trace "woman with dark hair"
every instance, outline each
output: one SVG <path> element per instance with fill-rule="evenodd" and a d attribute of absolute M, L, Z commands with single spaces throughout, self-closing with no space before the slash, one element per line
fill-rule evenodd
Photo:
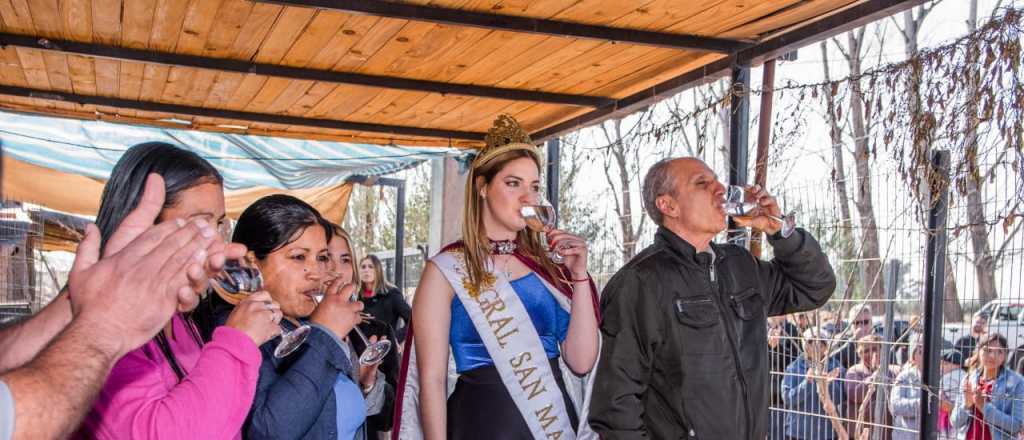
<path fill-rule="evenodd" d="M 254 394 L 260 358 L 257 347 L 277 334 L 280 311 L 264 291 L 249 298 L 225 318 L 225 324 L 214 331 L 212 339 L 204 344 L 187 313 L 194 305 L 183 307 L 152 341 L 129 353 L 115 365 L 92 410 L 76 436 L 87 438 L 238 438 Z M 166 197 L 158 221 L 173 219 L 191 220 L 201 224 L 221 224 L 224 220 L 224 200 L 221 176 L 211 165 L 196 154 L 165 143 L 138 144 L 127 150 L 115 166 L 104 189 L 97 221 L 104 248 L 116 228 L 139 202 L 147 177 L 151 173 L 159 174 L 165 182 Z M 206 290 L 206 284 L 192 286 L 197 292 Z M 203 240 L 219 240 L 212 232 Z"/>
<path fill-rule="evenodd" d="M 275 340 L 262 346 L 263 359 L 255 398 L 246 428 L 246 437 L 253 439 L 307 438 L 316 439 L 361 439 L 365 436 L 363 426 L 367 415 L 379 411 L 386 381 L 379 380 L 375 365 L 358 368 L 353 350 L 345 338 L 360 319 L 361 303 L 350 300 L 353 292 L 351 269 L 333 268 L 328 247 L 333 228 L 313 207 L 295 197 L 284 195 L 271 195 L 257 200 L 242 213 L 235 227 L 233 241 L 244 245 L 249 249 L 244 262 L 261 272 L 266 290 L 280 304 L 284 318 L 279 322 L 283 330 L 290 331 L 307 322 L 312 328 L 304 344 L 283 358 L 274 356 Z"/>
<path fill-rule="evenodd" d="M 959 430 L 961 439 L 970 440 L 1015 440 L 1024 426 L 1024 379 L 1005 365 L 1008 354 L 1008 341 L 1003 335 L 996 333 L 989 333 L 980 337 L 971 358 L 967 361 L 968 373 L 962 384 L 963 393 L 958 397 L 949 421 Z"/>
<path fill-rule="evenodd" d="M 555 228 L 542 233 L 528 229 L 522 208 L 539 205 L 541 156 L 526 134 L 509 115 L 501 115 L 487 135 L 487 146 L 474 160 L 467 178 L 462 240 L 441 250 L 425 267 L 414 301 L 411 337 L 414 346 L 405 350 L 397 403 L 401 417 L 392 435 L 398 439 L 473 439 L 574 438 L 587 435 L 586 392 L 579 392 L 579 377 L 591 372 L 598 354 L 598 330 L 595 287 L 587 271 L 587 243 L 581 238 Z M 448 395 L 449 355 L 454 356 L 458 379 L 452 394 Z M 558 253 L 565 264 L 555 263 L 550 252 Z M 544 233 L 551 247 L 543 245 Z"/>

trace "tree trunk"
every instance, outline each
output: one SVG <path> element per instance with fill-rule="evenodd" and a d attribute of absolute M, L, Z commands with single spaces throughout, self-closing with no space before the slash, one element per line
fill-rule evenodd
<path fill-rule="evenodd" d="M 966 114 L 969 119 L 966 152 L 969 166 L 966 184 L 967 188 L 966 195 L 969 232 L 972 247 L 973 259 L 979 299 L 983 305 L 996 298 L 995 275 L 996 265 L 988 239 L 989 229 L 986 223 L 982 193 L 984 182 L 978 162 L 979 137 L 977 130 L 980 123 L 978 112 L 978 98 L 980 94 L 979 73 L 976 68 L 970 67 L 967 73 L 970 88 Z M 977 30 L 977 14 L 978 4 L 977 0 L 971 0 L 968 21 L 968 32 L 971 33 Z"/>
<path fill-rule="evenodd" d="M 886 297 L 883 284 L 877 224 L 872 197 L 872 188 L 871 157 L 868 140 L 869 136 L 864 117 L 863 93 L 860 85 L 862 46 L 865 31 L 864 27 L 847 33 L 849 46 L 848 61 L 851 78 L 850 110 L 849 115 L 851 119 L 854 139 L 854 157 L 857 180 L 854 202 L 857 209 L 862 236 L 860 258 L 862 262 L 862 277 L 866 298 L 881 299 Z M 883 306 L 882 302 L 871 302 L 874 314 L 882 313 Z"/>
<path fill-rule="evenodd" d="M 600 126 L 609 144 L 605 152 L 606 163 L 605 174 L 609 189 L 613 192 L 614 202 L 622 239 L 621 250 L 624 265 L 636 254 L 636 245 L 638 236 L 641 232 L 639 227 L 634 227 L 633 221 L 631 183 L 632 183 L 629 160 L 631 154 L 626 150 L 637 147 L 627 144 L 622 135 L 621 118 L 611 122 L 614 133 L 610 133 L 604 123 Z M 609 165 L 608 160 L 613 161 L 615 168 L 614 172 Z M 618 186 L 616 190 L 616 181 Z"/>
<path fill-rule="evenodd" d="M 363 239 L 365 244 L 372 247 L 375 243 L 374 231 L 374 227 L 376 215 L 376 206 L 373 195 L 374 189 L 373 187 L 365 187 L 365 215 L 362 226 L 363 230 Z M 365 249 L 370 249 L 369 247 Z"/>
<path fill-rule="evenodd" d="M 842 133 L 835 107 L 835 96 L 829 91 L 825 97 L 827 114 L 830 130 L 830 139 L 832 144 L 833 160 L 833 168 L 832 179 L 840 213 L 840 220 L 839 224 L 841 241 L 840 245 L 841 259 L 839 270 L 841 283 L 845 283 L 843 298 L 850 298 L 854 288 L 858 284 L 856 276 L 857 265 L 852 263 L 856 254 L 854 246 L 852 217 L 847 187 L 847 178 L 845 169 Z M 823 60 L 824 77 L 826 82 L 831 81 L 827 45 L 827 41 L 820 44 Z"/>

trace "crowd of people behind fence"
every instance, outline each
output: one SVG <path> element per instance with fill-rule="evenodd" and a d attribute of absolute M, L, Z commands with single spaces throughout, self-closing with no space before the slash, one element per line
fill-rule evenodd
<path fill-rule="evenodd" d="M 768 318 L 768 345 L 771 361 L 772 412 L 770 422 L 769 440 L 790 440 L 871 439 L 886 440 L 917 439 L 920 426 L 923 358 L 919 320 L 915 317 L 885 339 L 883 321 L 866 302 L 851 307 L 843 320 L 843 314 L 823 311 L 793 314 Z M 980 312 L 973 315 L 969 332 L 952 343 L 946 342 L 940 354 L 940 385 L 927 391 L 937 394 L 939 405 L 938 438 L 978 440 L 1003 439 L 1024 439 L 1024 383 L 1019 375 L 1024 374 L 1024 356 L 1012 364 L 1006 336 L 988 331 L 989 315 Z"/>
<path fill-rule="evenodd" d="M 1024 379 L 1009 368 L 1007 338 L 987 331 L 986 316 L 976 316 L 971 333 L 942 353 L 942 388 L 921 387 L 922 348 L 914 319 L 882 340 L 870 308 L 861 304 L 844 313 L 822 313 L 838 285 L 829 257 L 811 233 L 784 217 L 777 198 L 759 185 L 728 188 L 708 165 L 697 158 L 666 158 L 653 165 L 644 178 L 641 195 L 646 213 L 658 227 L 653 243 L 624 265 L 599 292 L 588 270 L 588 244 L 584 238 L 551 226 L 540 188 L 541 154 L 515 120 L 502 114 L 467 172 L 461 239 L 443 248 L 426 263 L 411 310 L 398 290 L 386 283 L 378 259 L 360 258 L 347 233 L 301 199 L 282 194 L 264 196 L 245 209 L 230 232 L 225 212 L 224 180 L 212 164 L 191 151 L 161 142 L 134 145 L 119 159 L 105 185 L 95 225 L 88 226 L 63 293 L 36 315 L 0 330 L 0 438 L 366 439 L 388 436 L 393 439 L 514 440 L 529 438 L 590 439 L 909 439 L 920 429 L 921 392 L 935 393 L 941 401 L 943 435 L 968 440 L 1017 440 L 1024 422 Z M 774 252 L 770 260 L 759 259 L 737 243 L 716 243 L 731 219 L 738 227 L 762 230 Z M 726 193 L 740 193 L 739 212 L 729 211 Z"/>

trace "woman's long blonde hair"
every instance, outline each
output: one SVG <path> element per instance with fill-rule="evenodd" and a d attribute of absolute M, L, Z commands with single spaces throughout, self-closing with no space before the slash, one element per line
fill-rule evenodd
<path fill-rule="evenodd" d="M 357 266 L 359 261 L 357 252 L 355 247 L 353 246 L 351 237 L 347 231 L 339 225 L 332 222 L 327 222 L 330 228 L 331 233 L 328 242 L 335 239 L 340 238 L 344 240 L 349 249 L 350 257 L 352 261 L 353 271 L 353 278 L 350 282 L 357 284 L 359 283 Z"/>
<path fill-rule="evenodd" d="M 517 159 L 530 158 L 541 169 L 541 159 L 535 150 L 523 149 L 511 149 L 506 152 L 497 154 L 468 173 L 464 203 L 463 240 L 462 252 L 465 258 L 465 265 L 470 282 L 476 286 L 482 285 L 487 274 L 486 265 L 490 255 L 490 244 L 484 228 L 482 212 L 484 200 L 480 193 L 481 189 L 492 181 L 497 174 L 509 163 Z M 538 263 L 546 273 L 549 279 L 558 281 L 564 278 L 561 270 L 552 262 L 542 244 L 540 233 L 526 228 L 518 232 L 515 240 L 519 251 Z"/>

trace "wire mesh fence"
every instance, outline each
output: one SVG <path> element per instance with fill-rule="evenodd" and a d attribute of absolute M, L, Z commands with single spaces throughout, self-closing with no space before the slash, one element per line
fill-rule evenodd
<path fill-rule="evenodd" d="M 926 222 L 929 206 L 927 189 L 909 187 L 895 171 L 876 170 L 870 180 L 853 178 L 841 183 L 834 179 L 779 185 L 780 199 L 799 213 L 802 225 L 815 235 L 829 255 L 838 278 L 838 288 L 826 306 L 814 311 L 769 320 L 771 366 L 770 439 L 918 439 L 922 425 L 921 392 L 930 397 L 928 413 L 937 418 L 937 438 L 959 438 L 986 430 L 997 436 L 976 438 L 1018 438 L 1024 412 L 1024 386 L 1010 386 L 1018 381 L 1008 372 L 1024 369 L 1024 295 L 1021 280 L 1024 239 L 1012 214 L 1022 198 L 1020 177 L 1009 168 L 998 172 L 966 196 L 951 195 L 948 205 L 948 224 L 943 231 L 948 240 L 946 258 L 940 263 L 945 271 L 935 295 L 942 300 L 942 316 L 926 316 L 924 298 L 928 279 L 927 248 L 930 235 Z M 922 360 L 933 353 L 941 360 L 934 383 L 922 384 Z M 933 320 L 940 320 L 942 332 L 933 345 L 923 345 L 922 332 Z M 861 190 L 872 198 L 841 197 Z"/>
<path fill-rule="evenodd" d="M 46 210 L 35 206 L 12 202 L 0 202 L 0 289 L 0 325 L 33 314 L 52 300 L 66 281 L 73 257 L 71 253 L 84 232 L 87 220 Z"/>

